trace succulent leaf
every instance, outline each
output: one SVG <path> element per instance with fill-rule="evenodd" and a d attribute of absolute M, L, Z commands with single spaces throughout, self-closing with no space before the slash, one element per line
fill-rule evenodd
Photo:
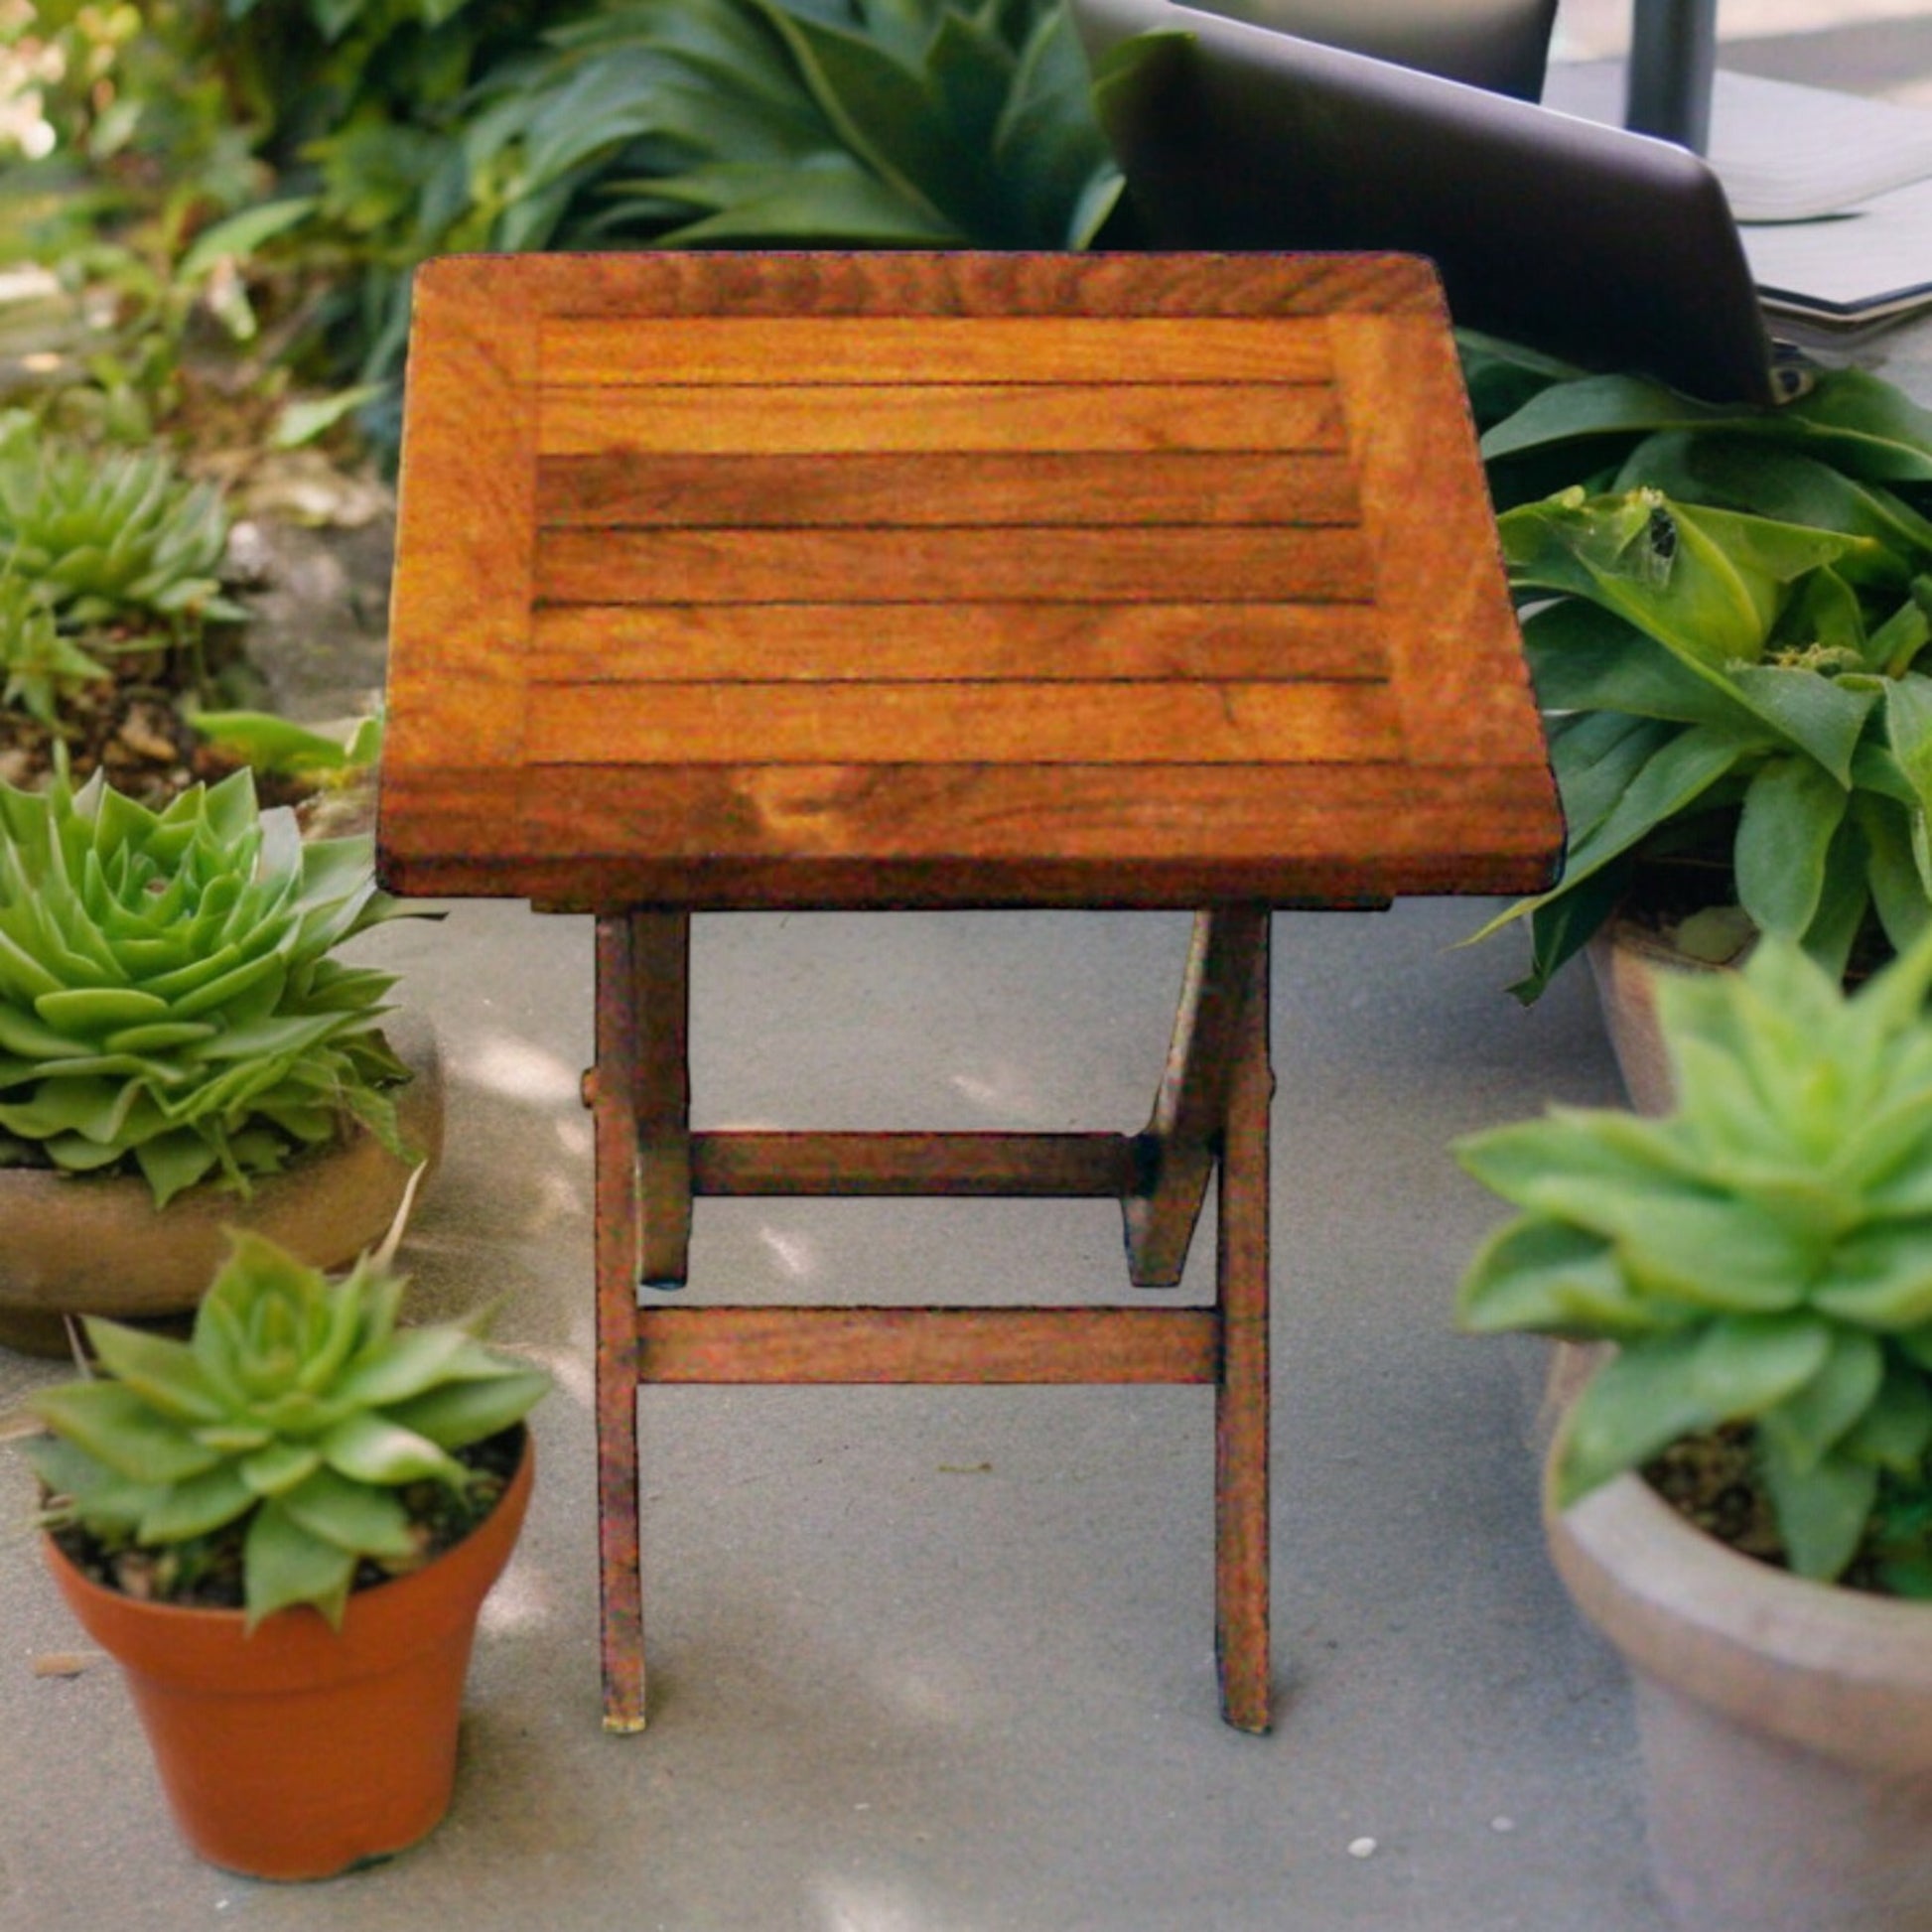
<path fill-rule="evenodd" d="M 61 772 L 43 794 L 0 789 L 0 1129 L 39 1146 L 55 1165 L 88 1172 L 110 1165 L 146 1175 L 159 1204 L 212 1174 L 245 1192 L 250 1175 L 273 1172 L 313 1139 L 319 1108 L 335 1119 L 391 1123 L 380 1089 L 407 1075 L 377 1033 L 391 976 L 334 962 L 332 949 L 400 909 L 373 888 L 368 840 L 336 841 L 307 853 L 286 811 L 259 812 L 250 774 L 241 771 L 211 788 L 194 787 L 158 814 L 93 778 L 77 792 Z"/>
<path fill-rule="evenodd" d="M 1672 976 L 1659 1003 L 1681 1097 L 1670 1117 L 1643 1123 L 1611 1110 L 1553 1109 L 1546 1121 L 1497 1128 L 1457 1143 L 1462 1165 L 1520 1210 L 1484 1242 L 1461 1281 L 1458 1321 L 1473 1332 L 1520 1330 L 1616 1342 L 1620 1349 L 1580 1398 L 1558 1455 L 1558 1496 L 1566 1503 L 1687 1435 L 1725 1423 L 1752 1423 L 1767 1488 L 1794 1568 L 1813 1577 L 1835 1577 L 1862 1543 L 1883 1469 L 1926 1486 L 1932 1440 L 1932 935 L 1850 995 L 1790 938 L 1765 937 L 1740 972 Z"/>
<path fill-rule="evenodd" d="M 394 1316 L 406 1280 L 364 1256 L 343 1280 L 332 1281 L 257 1234 L 236 1232 L 228 1258 L 201 1305 L 187 1344 L 96 1321 L 89 1328 L 109 1378 L 42 1391 L 28 1406 L 54 1435 L 29 1447 L 51 1495 L 48 1520 L 78 1522 L 99 1537 L 157 1545 L 186 1542 L 233 1523 L 242 1524 L 245 1602 L 251 1624 L 278 1608 L 306 1601 L 338 1621 L 359 1560 L 406 1567 L 421 1553 L 399 1489 L 429 1479 L 467 1492 L 472 1473 L 449 1452 L 520 1423 L 549 1385 L 542 1372 L 483 1346 L 468 1322 L 399 1330 Z"/>

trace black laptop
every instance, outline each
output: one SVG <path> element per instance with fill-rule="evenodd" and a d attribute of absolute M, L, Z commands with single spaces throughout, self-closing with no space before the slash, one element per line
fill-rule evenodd
<path fill-rule="evenodd" d="M 1214 249 L 1384 249 L 1420 253 L 1437 262 L 1454 321 L 1586 366 L 1648 372 L 1693 396 L 1715 402 L 1776 403 L 1804 386 L 1800 357 L 1772 344 L 1725 194 L 1708 164 L 1687 150 L 1434 73 L 1169 0 L 1069 0 L 1097 77 L 1100 112 L 1153 246 Z M 1161 33 L 1122 66 L 1109 59 L 1123 41 Z"/>

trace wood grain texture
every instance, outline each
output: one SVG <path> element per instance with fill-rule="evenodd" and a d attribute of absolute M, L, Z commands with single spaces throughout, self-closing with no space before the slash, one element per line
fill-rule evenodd
<path fill-rule="evenodd" d="M 1325 529 L 1302 530 L 1296 543 L 1258 543 L 1249 532 L 1213 528 L 1142 527 L 1125 536 L 1110 529 L 897 529 L 560 532 L 539 548 L 536 592 L 546 602 L 745 603 L 839 600 L 860 620 L 867 604 L 920 598 L 937 602 L 1137 602 L 1147 599 L 1186 602 L 1368 603 L 1374 594 L 1373 559 L 1357 531 Z"/>
<path fill-rule="evenodd" d="M 649 454 L 626 448 L 590 456 L 544 458 L 539 463 L 537 518 L 542 529 L 579 528 L 1012 525 L 1057 528 L 1140 524 L 1343 525 L 1361 520 L 1352 469 L 1341 452 L 1273 454 L 1192 450 L 855 453 L 836 459 L 823 452 L 785 456 Z"/>
<path fill-rule="evenodd" d="M 719 685 L 796 680 L 807 683 L 995 679 L 1052 685 L 1063 681 L 1144 680 L 1215 683 L 1263 679 L 1385 682 L 1391 669 L 1380 617 L 1372 606 L 1134 603 L 1029 603 L 989 599 L 938 606 L 909 599 L 867 606 L 865 634 L 855 639 L 852 609 L 846 604 L 790 602 L 760 606 L 584 605 L 538 609 L 526 674 L 530 685 L 590 687 L 701 680 Z"/>
<path fill-rule="evenodd" d="M 728 1130 L 701 1132 L 690 1143 L 693 1189 L 701 1196 L 754 1197 L 836 1197 L 976 1196 L 1043 1198 L 1122 1198 L 1142 1184 L 1147 1156 L 1139 1137 L 1104 1133 L 884 1133 Z"/>
<path fill-rule="evenodd" d="M 541 353 L 546 385 L 603 392 L 628 386 L 769 384 L 775 371 L 789 384 L 1014 382 L 1040 384 L 1116 382 L 1129 370 L 1139 379 L 1172 382 L 1326 382 L 1333 373 L 1328 335 L 1323 321 L 1148 317 L 957 317 L 890 314 L 851 319 L 700 317 L 672 321 L 556 319 L 541 326 Z"/>
<path fill-rule="evenodd" d="M 592 455 L 615 450 L 667 455 L 793 455 L 819 453 L 1166 451 L 1340 450 L 1343 439 L 1335 392 L 1327 385 L 1119 383 L 1050 386 L 1015 383 L 785 386 L 593 390 L 544 390 L 538 448 L 544 458 Z"/>
<path fill-rule="evenodd" d="M 1358 466 L 1365 521 L 1380 567 L 1378 602 L 1391 621 L 1401 703 L 1410 722 L 1410 757 L 1417 762 L 1536 767 L 1547 763 L 1540 720 L 1521 650 L 1495 646 L 1514 629 L 1493 516 L 1452 340 L 1442 332 L 1403 327 L 1388 318 L 1363 318 L 1335 330 L 1335 351 L 1349 418 L 1350 446 Z M 1542 816 L 1558 826 L 1554 780 L 1550 780 Z M 1385 407 L 1385 399 L 1400 396 L 1406 407 Z"/>
<path fill-rule="evenodd" d="M 1561 834 L 1441 301 L 1427 265 L 1402 257 L 667 255 L 458 260 L 425 270 L 405 444 L 405 580 L 391 647 L 392 719 L 379 825 L 382 877 L 409 890 L 514 892 L 573 905 L 1184 903 L 1530 888 L 1546 880 Z"/>
<path fill-rule="evenodd" d="M 713 1305 L 688 1309 L 650 1308 L 637 1314 L 640 1372 L 651 1383 L 822 1384 L 1213 1383 L 1219 1367 L 1219 1323 L 1214 1310 L 841 1308 L 729 1308 Z"/>
<path fill-rule="evenodd" d="M 1533 891 L 1551 869 L 1544 772 L 1361 764 L 1329 767 L 1178 764 L 1139 767 L 1065 765 L 990 771 L 978 765 L 903 765 L 760 767 L 574 766 L 568 787 L 550 770 L 506 774 L 474 767 L 437 774 L 421 791 L 409 776 L 385 775 L 396 811 L 417 829 L 406 854 L 391 853 L 391 879 L 400 891 L 447 896 L 524 896 L 580 910 L 610 903 L 797 907 L 1065 905 L 1193 907 L 1248 897 L 1281 905 L 1360 902 L 1407 894 Z"/>
<path fill-rule="evenodd" d="M 1032 686 L 1007 680 L 918 685 L 844 682 L 821 688 L 782 683 L 540 689 L 533 694 L 526 742 L 532 759 L 561 769 L 613 759 L 636 766 L 737 766 L 748 741 L 756 738 L 766 774 L 790 765 L 872 766 L 906 762 L 1155 765 L 1178 739 L 1198 761 L 1250 765 L 1386 759 L 1400 750 L 1393 704 L 1383 690 L 1310 682 L 1167 686 L 1144 682 L 1061 684 L 1053 706 L 1042 705 Z"/>

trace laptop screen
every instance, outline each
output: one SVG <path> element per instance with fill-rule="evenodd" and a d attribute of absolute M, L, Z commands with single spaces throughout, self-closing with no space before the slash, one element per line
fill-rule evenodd
<path fill-rule="evenodd" d="M 1648 372 L 1692 395 L 1719 402 L 1778 400 L 1769 340 L 1735 225 L 1716 175 L 1686 150 L 1395 65 L 1163 0 L 1070 0 L 1072 16 L 1101 78 L 1096 98 L 1149 238 L 1155 246 L 1220 249 L 1385 249 L 1421 253 L 1437 262 L 1454 321 L 1590 367 Z M 1112 71 L 1104 57 L 1122 41 L 1153 30 L 1170 35 L 1151 55 Z"/>

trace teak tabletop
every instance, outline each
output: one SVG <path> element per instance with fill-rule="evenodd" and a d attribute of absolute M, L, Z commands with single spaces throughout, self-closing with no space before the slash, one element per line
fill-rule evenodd
<path fill-rule="evenodd" d="M 517 897 L 596 912 L 597 1393 L 606 1725 L 633 1731 L 645 1721 L 635 1398 L 651 1382 L 1188 1382 L 1215 1388 L 1216 1629 L 1224 1715 L 1242 1729 L 1269 1726 L 1269 908 L 1368 901 L 1408 892 L 1530 890 L 1546 882 L 1562 833 L 1447 319 L 1429 267 L 1401 257 L 663 254 L 443 260 L 420 272 L 411 353 L 377 853 L 385 884 L 408 893 Z M 1196 931 L 1167 1066 L 1140 1133 L 860 1133 L 692 1130 L 688 1038 L 691 912 L 702 909 L 970 905 L 1197 907 Z M 710 1195 L 1100 1196 L 1119 1200 L 1133 1287 L 1175 1288 L 1210 1184 L 1218 1202 L 1213 1306 L 768 1308 L 665 1299 L 687 1279 L 693 1200 Z"/>
<path fill-rule="evenodd" d="M 1411 892 L 1526 890 L 1545 878 L 1560 832 L 1441 294 L 1427 264 L 1395 256 L 693 255 L 447 258 L 420 272 L 412 345 L 380 824 L 384 876 L 405 893 L 522 896 L 556 906 L 1168 905 L 1359 901 Z"/>

